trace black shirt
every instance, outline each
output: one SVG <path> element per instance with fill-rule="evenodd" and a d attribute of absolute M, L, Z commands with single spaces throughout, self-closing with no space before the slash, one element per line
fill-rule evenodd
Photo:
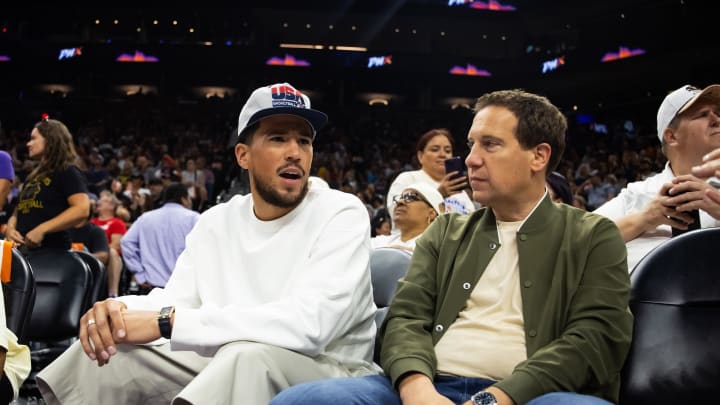
<path fill-rule="evenodd" d="M 33 179 L 23 184 L 23 188 L 17 206 L 17 221 L 16 228 L 23 236 L 40 224 L 57 216 L 69 207 L 67 200 L 69 196 L 79 193 L 87 193 L 86 181 L 77 166 L 69 166 L 69 168 L 52 173 L 48 176 Z M 68 231 L 60 231 L 46 234 L 42 242 L 42 247 L 68 249 L 72 246 Z"/>

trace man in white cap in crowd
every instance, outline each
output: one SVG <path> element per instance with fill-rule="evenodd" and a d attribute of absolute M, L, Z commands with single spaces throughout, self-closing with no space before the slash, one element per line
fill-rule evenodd
<path fill-rule="evenodd" d="M 400 194 L 393 197 L 393 219 L 399 232 L 388 235 L 380 235 L 371 239 L 372 248 L 388 247 L 399 248 L 412 252 L 415 247 L 415 242 L 435 219 L 439 215 L 444 214 L 444 199 L 437 189 L 425 183 L 413 183 L 406 187 Z"/>
<path fill-rule="evenodd" d="M 287 83 L 281 83 L 255 89 L 240 113 L 237 145 L 234 150 L 238 165 L 249 171 L 251 194 L 235 197 L 204 212 L 188 236 L 187 243 L 165 288 L 156 288 L 146 296 L 128 296 L 99 302 L 82 317 L 78 342 L 38 375 L 38 385 L 47 404 L 189 404 L 208 403 L 266 405 L 279 390 L 305 381 L 337 376 L 375 374 L 372 358 L 375 328 L 369 268 L 369 224 L 365 207 L 354 195 L 308 185 L 315 133 L 328 122 L 325 114 L 310 108 L 310 99 Z"/>
<path fill-rule="evenodd" d="M 669 161 L 663 171 L 645 180 L 628 184 L 617 197 L 604 204 L 594 211 L 613 220 L 620 230 L 628 250 L 628 266 L 629 272 L 653 248 L 672 237 L 674 228 L 676 234 L 693 227 L 707 228 L 720 226 L 720 199 L 714 200 L 707 195 L 717 195 L 718 179 L 708 178 L 712 173 L 693 171 L 693 167 L 703 164 L 703 157 L 720 146 L 720 85 L 715 84 L 702 90 L 690 85 L 682 86 L 665 97 L 658 111 L 657 120 L 657 129 L 663 152 Z M 699 225 L 692 214 L 695 210 L 699 216 Z"/>

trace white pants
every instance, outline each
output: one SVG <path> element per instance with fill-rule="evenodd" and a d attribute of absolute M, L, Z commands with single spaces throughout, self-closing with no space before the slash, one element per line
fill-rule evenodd
<path fill-rule="evenodd" d="M 118 352 L 104 367 L 99 367 L 85 355 L 80 344 L 76 342 L 56 360 L 37 375 L 38 388 L 47 404 L 139 404 L 143 405 L 164 404 L 233 404 L 266 405 L 282 389 L 301 383 L 325 378 L 372 374 L 371 370 L 349 370 L 327 357 L 313 358 L 278 347 L 252 342 L 237 342 L 228 344 L 219 349 L 214 357 L 203 357 L 193 352 L 170 351 L 169 343 L 159 346 L 117 345 Z"/>

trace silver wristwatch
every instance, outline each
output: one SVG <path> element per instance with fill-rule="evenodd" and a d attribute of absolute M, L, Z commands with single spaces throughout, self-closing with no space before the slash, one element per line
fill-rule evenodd
<path fill-rule="evenodd" d="M 471 396 L 471 400 L 474 405 L 498 405 L 497 399 L 495 397 L 492 393 L 485 391 L 481 391 Z"/>

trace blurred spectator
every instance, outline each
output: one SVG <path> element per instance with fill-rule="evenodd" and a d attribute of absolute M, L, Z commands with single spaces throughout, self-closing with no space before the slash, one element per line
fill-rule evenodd
<path fill-rule="evenodd" d="M 92 254 L 104 264 L 107 269 L 110 257 L 108 240 L 105 231 L 90 221 L 95 215 L 95 205 L 97 201 L 97 197 L 92 193 L 89 197 L 91 202 L 90 207 L 90 213 L 87 221 L 83 224 L 70 229 L 70 233 L 73 249 L 81 250 L 85 250 Z"/>
<path fill-rule="evenodd" d="M 10 193 L 15 176 L 12 160 L 11 156 L 4 150 L 0 150 L 0 212 L 8 201 L 8 197 Z"/>
<path fill-rule="evenodd" d="M 174 268 L 176 260 L 185 247 L 185 238 L 198 220 L 199 214 L 189 209 L 191 204 L 187 189 L 183 184 L 173 183 L 164 190 L 162 207 L 145 213 L 138 218 L 121 239 L 122 253 L 127 269 L 133 274 L 142 294 L 147 294 L 153 287 L 164 287 Z"/>
<path fill-rule="evenodd" d="M 192 207 L 199 211 L 201 206 L 203 205 L 207 197 L 207 193 L 205 187 L 205 179 L 203 171 L 196 167 L 194 159 L 188 159 L 186 162 L 186 169 L 181 171 L 181 182 L 187 187 L 190 199 L 192 200 Z"/>
<path fill-rule="evenodd" d="M 581 187 L 582 192 L 587 196 L 587 209 L 591 211 L 595 209 L 606 202 L 611 199 L 616 195 L 614 186 L 603 180 L 602 174 L 596 169 L 590 172 L 590 177 Z"/>
<path fill-rule="evenodd" d="M 415 241 L 436 218 L 444 212 L 444 204 L 442 196 L 434 187 L 424 183 L 414 183 L 405 188 L 399 196 L 395 196 L 393 216 L 394 222 L 399 232 L 388 235 L 380 235 L 371 239 L 371 248 L 388 247 L 399 248 L 412 252 L 415 247 Z"/>
<path fill-rule="evenodd" d="M 587 210 L 587 204 L 586 199 L 582 196 L 578 194 L 574 194 L 573 197 L 573 203 L 572 205 L 579 209 L 586 210 Z"/>
<path fill-rule="evenodd" d="M 97 194 L 104 189 L 108 189 L 110 185 L 111 177 L 107 169 L 103 166 L 104 158 L 100 154 L 95 152 L 90 154 L 90 164 L 86 172 L 86 176 L 88 183 L 88 188 L 90 192 Z"/>
<path fill-rule="evenodd" d="M 9 205 L 11 192 L 15 178 L 15 174 L 11 156 L 6 151 L 0 150 L 0 237 L 4 237 L 6 224 L 9 216 L 10 216 Z"/>
<path fill-rule="evenodd" d="M 120 202 L 110 191 L 101 192 L 97 207 L 97 217 L 92 219 L 91 222 L 101 228 L 105 232 L 110 248 L 110 256 L 107 268 L 108 272 L 108 295 L 115 298 L 118 294 L 120 278 L 122 269 L 121 248 L 120 243 L 121 237 L 125 234 L 127 229 L 124 220 L 116 216 L 116 209 L 120 206 Z"/>
<path fill-rule="evenodd" d="M 381 207 L 377 212 L 372 220 L 371 237 L 382 236 L 391 234 L 391 219 L 386 209 Z"/>
<path fill-rule="evenodd" d="M 569 182 L 564 176 L 554 170 L 547 177 L 548 191 L 552 200 L 557 203 L 564 203 L 569 205 L 573 205 L 573 200 Z"/>
<path fill-rule="evenodd" d="M 456 212 L 464 214 L 474 211 L 475 207 L 466 190 L 469 184 L 466 175 L 452 180 L 445 170 L 445 160 L 453 156 L 454 150 L 454 142 L 450 133 L 447 129 L 433 129 L 423 134 L 418 141 L 416 147 L 416 154 L 421 170 L 406 171 L 399 174 L 393 182 L 387 195 L 386 202 L 389 211 L 394 212 L 395 198 L 411 184 L 424 183 L 438 190 L 445 200 L 445 207 L 448 212 Z M 397 231 L 393 217 L 393 232 Z"/>

